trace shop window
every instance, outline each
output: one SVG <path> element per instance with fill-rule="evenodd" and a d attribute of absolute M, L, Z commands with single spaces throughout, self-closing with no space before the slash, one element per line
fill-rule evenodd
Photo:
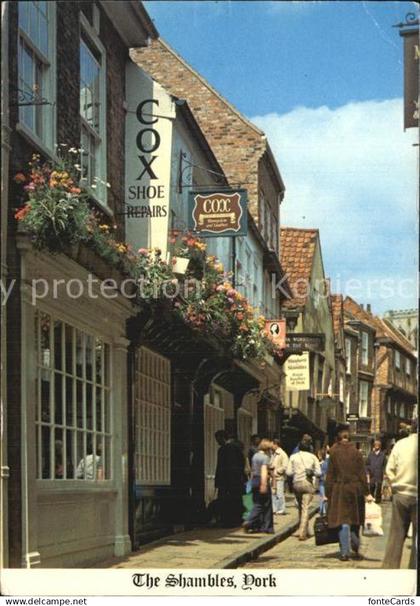
<path fill-rule="evenodd" d="M 38 312 L 35 318 L 37 358 L 36 426 L 37 478 L 49 480 L 100 480 L 111 479 L 112 474 L 111 463 L 112 440 L 111 423 L 110 362 L 110 346 L 101 339 L 83 331 L 49 314 Z"/>
<path fill-rule="evenodd" d="M 368 365 L 369 359 L 369 336 L 367 332 L 362 332 L 361 337 L 361 360 L 363 365 Z"/>
<path fill-rule="evenodd" d="M 149 485 L 170 485 L 171 420 L 171 369 L 169 360 L 157 354 L 146 348 L 142 347 L 139 352 L 136 375 L 135 420 L 135 457 L 136 479 L 139 483 Z"/>
<path fill-rule="evenodd" d="M 359 386 L 359 417 L 364 418 L 368 417 L 369 401 L 369 384 L 364 381 L 360 381 Z"/>
<path fill-rule="evenodd" d="M 105 204 L 107 198 L 106 177 L 106 82 L 105 51 L 96 33 L 90 26 L 85 18 L 81 15 L 82 32 L 80 42 L 80 95 L 81 141 L 81 175 L 82 181 L 86 187 L 90 188 L 93 195 Z"/>
<path fill-rule="evenodd" d="M 18 2 L 18 22 L 19 26 L 18 43 L 18 88 L 25 104 L 19 106 L 19 125 L 38 143 L 52 151 L 54 145 L 55 113 L 54 109 L 55 79 L 55 2 L 37 1 Z"/>

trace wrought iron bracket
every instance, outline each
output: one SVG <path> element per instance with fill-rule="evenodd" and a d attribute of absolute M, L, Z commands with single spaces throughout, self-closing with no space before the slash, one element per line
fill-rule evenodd
<path fill-rule="evenodd" d="M 17 98 L 17 102 L 10 103 L 10 106 L 16 106 L 20 107 L 29 106 L 35 106 L 52 105 L 52 103 L 45 98 L 39 95 L 36 90 L 32 91 L 26 91 L 19 88 L 13 88 L 12 92 L 16 94 Z"/>
<path fill-rule="evenodd" d="M 420 23 L 419 17 L 417 17 L 415 13 L 411 12 L 410 12 L 406 14 L 405 18 L 405 22 L 401 22 L 392 26 L 392 27 L 397 28 L 401 28 L 418 26 Z"/>

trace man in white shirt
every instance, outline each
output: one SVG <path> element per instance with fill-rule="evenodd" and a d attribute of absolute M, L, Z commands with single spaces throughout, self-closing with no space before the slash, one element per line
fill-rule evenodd
<path fill-rule="evenodd" d="M 284 489 L 286 471 L 289 459 L 287 454 L 280 446 L 280 441 L 277 439 L 273 439 L 273 449 L 274 453 L 271 459 L 270 466 L 270 470 L 273 479 L 272 488 L 273 514 L 282 515 L 286 514 L 286 503 Z"/>
<path fill-rule="evenodd" d="M 413 526 L 413 535 L 409 568 L 416 569 L 416 560 L 417 516 L 416 514 L 417 492 L 418 437 L 417 432 L 417 419 L 413 422 L 411 435 L 398 441 L 395 445 L 389 457 L 385 472 L 391 485 L 393 494 L 391 527 L 382 568 L 395 569 L 400 568 L 403 545 L 411 522 Z"/>
<path fill-rule="evenodd" d="M 306 540 L 309 536 L 308 530 L 309 516 L 309 506 L 313 498 L 315 490 L 313 483 L 313 477 L 321 477 L 321 470 L 319 462 L 316 456 L 310 452 L 311 446 L 310 440 L 302 440 L 299 446 L 299 452 L 292 454 L 289 460 L 286 472 L 288 476 L 293 478 L 293 489 L 298 503 L 299 513 L 299 527 L 297 531 L 293 536 L 297 536 L 302 541 Z"/>

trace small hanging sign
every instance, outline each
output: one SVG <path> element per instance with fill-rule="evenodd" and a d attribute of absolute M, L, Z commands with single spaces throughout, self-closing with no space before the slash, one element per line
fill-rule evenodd
<path fill-rule="evenodd" d="M 205 192 L 201 191 L 199 192 L 193 191 L 189 192 L 189 228 L 203 237 L 226 237 L 243 236 L 247 234 L 247 191 L 242 189 L 232 190 L 219 192 L 209 191 Z"/>

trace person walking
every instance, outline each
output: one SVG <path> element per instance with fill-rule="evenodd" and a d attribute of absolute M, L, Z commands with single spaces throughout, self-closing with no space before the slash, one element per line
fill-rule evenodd
<path fill-rule="evenodd" d="M 409 564 L 409 569 L 415 569 L 417 560 L 416 555 L 417 521 L 416 509 L 417 495 L 418 440 L 417 431 L 417 419 L 412 424 L 410 436 L 399 440 L 392 449 L 385 471 L 393 492 L 391 526 L 382 567 L 388 569 L 396 569 L 400 568 L 403 546 L 411 523 L 413 527 L 411 552 Z"/>
<path fill-rule="evenodd" d="M 244 522 L 243 527 L 246 532 L 262 532 L 270 534 L 274 533 L 273 514 L 269 470 L 272 442 L 267 439 L 262 439 L 259 444 L 257 452 L 253 455 L 251 467 L 251 475 L 253 502 L 253 508 L 248 519 Z"/>
<path fill-rule="evenodd" d="M 299 512 L 299 526 L 298 530 L 294 535 L 302 541 L 307 539 L 309 535 L 308 531 L 309 517 L 309 506 L 313 498 L 315 492 L 315 488 L 313 482 L 314 478 L 322 476 L 319 462 L 316 456 L 311 452 L 312 444 L 312 440 L 302 440 L 299 446 L 299 451 L 291 455 L 287 467 L 286 474 L 293 479 L 293 489 L 297 500 Z"/>
<path fill-rule="evenodd" d="M 330 454 L 325 486 L 326 497 L 328 505 L 327 511 L 328 527 L 338 529 L 338 533 L 340 548 L 340 561 L 349 561 L 352 549 L 354 559 L 363 559 L 359 553 L 360 539 L 359 541 L 360 527 L 364 525 L 365 513 L 365 501 L 373 501 L 373 497 L 369 493 L 365 467 L 362 453 L 356 449 L 355 445 L 351 442 L 348 428 L 341 427 L 338 432 L 338 441 L 330 450 Z"/>
<path fill-rule="evenodd" d="M 251 444 L 248 451 L 248 459 L 250 467 L 252 466 L 252 459 L 254 455 L 258 451 L 258 447 L 261 441 L 261 438 L 257 435 L 259 434 L 252 434 L 250 440 Z"/>
<path fill-rule="evenodd" d="M 285 477 L 289 459 L 287 454 L 280 446 L 280 441 L 274 438 L 272 447 L 273 453 L 270 463 L 270 470 L 272 478 L 272 499 L 273 515 L 286 515 L 285 485 Z"/>
<path fill-rule="evenodd" d="M 376 503 L 378 504 L 381 502 L 382 494 L 382 488 L 386 458 L 385 452 L 382 448 L 382 444 L 380 440 L 374 440 L 373 447 L 367 458 L 366 467 L 370 494 L 374 497 Z"/>
<path fill-rule="evenodd" d="M 240 447 L 233 434 L 220 430 L 214 435 L 220 446 L 218 453 L 215 477 L 215 486 L 218 492 L 220 519 L 220 524 L 224 527 L 231 527 L 240 526 L 242 522 L 243 509 L 242 497 L 246 480 L 245 471 L 245 459 Z"/>
<path fill-rule="evenodd" d="M 295 454 L 299 452 L 301 443 L 304 442 L 310 446 L 310 448 L 309 452 L 313 453 L 314 451 L 312 437 L 308 434 L 304 433 L 306 434 L 303 434 L 301 439 L 295 447 L 292 452 L 292 454 Z"/>
<path fill-rule="evenodd" d="M 326 515 L 326 505 L 325 484 L 329 461 L 329 449 L 328 445 L 318 451 L 318 457 L 320 464 L 321 471 L 321 475 L 319 481 L 319 497 L 320 495 L 319 513 L 321 515 Z"/>

